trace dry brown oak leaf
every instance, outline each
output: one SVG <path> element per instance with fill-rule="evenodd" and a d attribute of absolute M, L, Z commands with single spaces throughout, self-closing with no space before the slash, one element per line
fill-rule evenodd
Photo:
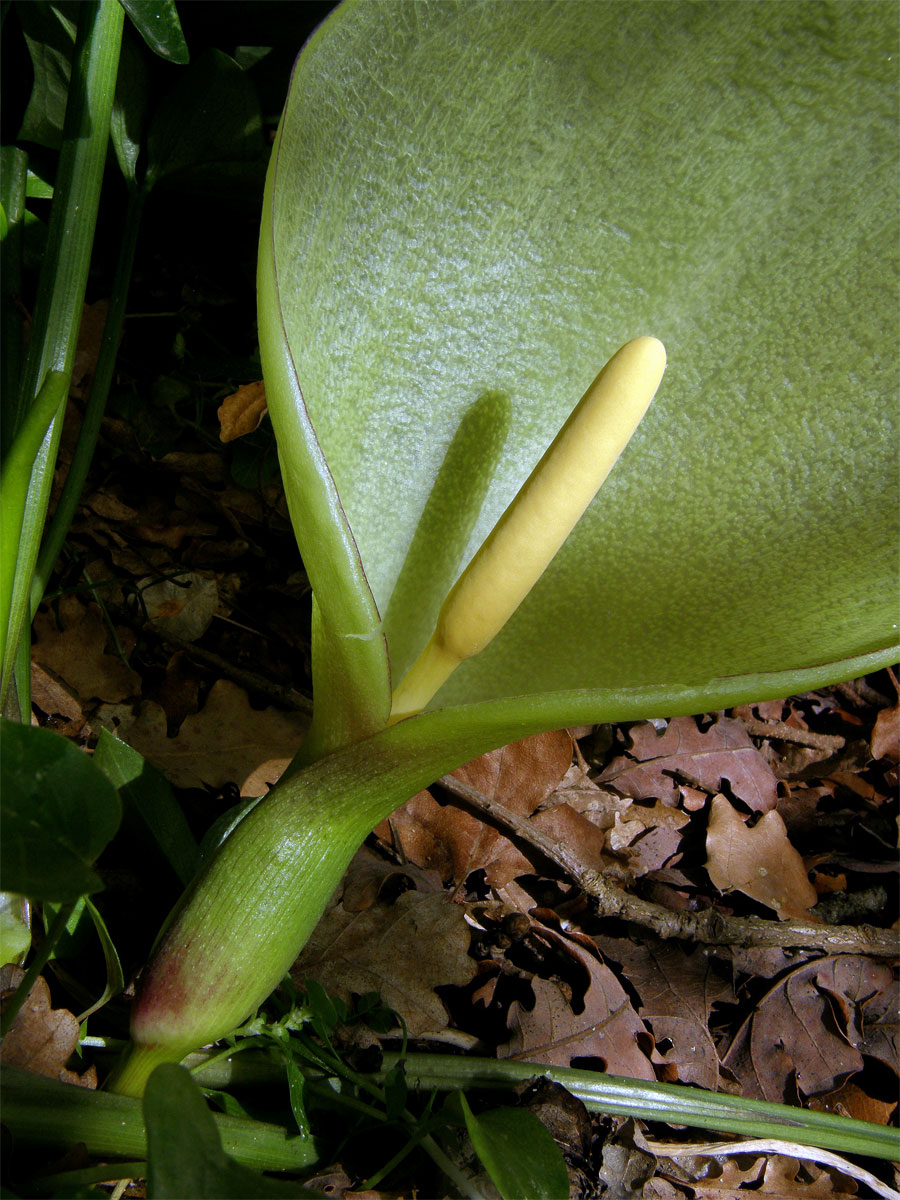
<path fill-rule="evenodd" d="M 801 1161 L 790 1156 L 773 1154 L 765 1157 L 746 1156 L 725 1158 L 717 1164 L 704 1156 L 696 1159 L 701 1168 L 696 1181 L 702 1184 L 702 1192 L 693 1191 L 694 1195 L 707 1197 L 711 1200 L 754 1200 L 758 1197 L 788 1200 L 795 1196 L 799 1200 L 850 1200 L 859 1194 L 856 1182 L 840 1173 L 834 1168 L 823 1167 L 808 1160 Z"/>
<path fill-rule="evenodd" d="M 658 801 L 649 806 L 639 803 L 632 803 L 624 816 L 617 815 L 615 826 L 607 835 L 608 846 L 612 852 L 626 856 L 629 869 L 636 878 L 668 865 L 674 865 L 680 850 L 681 830 L 690 822 L 689 814 Z"/>
<path fill-rule="evenodd" d="M 463 907 L 452 902 L 444 892 L 408 891 L 391 904 L 378 903 L 362 911 L 349 912 L 339 903 L 326 912 L 290 973 L 300 987 L 308 977 L 316 979 L 328 993 L 349 1001 L 353 993 L 379 992 L 383 1001 L 405 1020 L 410 1037 L 439 1032 L 447 1026 L 449 1016 L 434 988 L 443 985 L 465 986 L 476 975 L 476 964 L 468 955 L 470 935 Z"/>
<path fill-rule="evenodd" d="M 765 757 L 755 748 L 741 722 L 722 716 L 705 731 L 701 731 L 693 717 L 679 717 L 670 721 L 661 736 L 650 722 L 634 725 L 629 732 L 630 746 L 626 754 L 615 758 L 599 776 L 599 782 L 611 784 L 624 794 L 640 799 L 660 799 L 673 806 L 679 802 L 679 779 L 697 781 L 708 791 L 721 791 L 727 779 L 733 794 L 754 810 L 767 811 L 775 805 L 777 780 Z"/>
<path fill-rule="evenodd" d="M 242 385 L 237 391 L 224 399 L 217 413 L 220 425 L 220 441 L 226 443 L 253 432 L 258 427 L 267 411 L 267 404 L 264 383 L 260 381 Z"/>
<path fill-rule="evenodd" d="M 743 1095 L 779 1102 L 794 1100 L 797 1091 L 808 1097 L 833 1092 L 845 1080 L 863 1068 L 867 1010 L 883 992 L 891 992 L 893 975 L 890 965 L 858 955 L 837 955 L 810 960 L 779 980 L 742 1025 L 724 1057 L 723 1063 L 740 1081 Z"/>
<path fill-rule="evenodd" d="M 894 707 L 882 709 L 878 714 L 871 739 L 871 751 L 873 759 L 885 758 L 892 762 L 897 762 L 900 757 L 900 705 Z"/>
<path fill-rule="evenodd" d="M 653 1080 L 657 1078 L 653 1063 L 645 1051 L 654 1054 L 652 1037 L 635 1011 L 620 981 L 609 966 L 579 943 L 539 923 L 535 929 L 539 936 L 576 961 L 585 973 L 587 984 L 578 1013 L 574 1010 L 571 1000 L 557 982 L 536 977 L 530 981 L 536 1001 L 530 1011 L 516 1001 L 512 1007 L 512 1037 L 497 1051 L 500 1058 L 519 1058 L 544 1064 L 568 1067 L 573 1059 L 594 1058 L 602 1060 L 606 1071 L 634 1078 Z"/>
<path fill-rule="evenodd" d="M 113 703 L 141 693 L 141 677 L 116 655 L 105 651 L 109 634 L 99 610 L 95 605 L 83 606 L 76 596 L 61 596 L 58 607 L 58 615 L 45 609 L 38 613 L 34 623 L 35 639 L 32 650 L 32 658 L 64 681 L 83 702 L 95 698 Z"/>
<path fill-rule="evenodd" d="M 68 688 L 43 669 L 37 661 L 31 663 L 31 691 L 33 704 L 53 720 L 53 727 L 64 736 L 75 737 L 84 726 L 86 720 L 81 704 Z"/>
<path fill-rule="evenodd" d="M 646 938 L 643 945 L 621 938 L 594 938 L 606 959 L 618 964 L 632 991 L 640 997 L 638 1013 L 650 1026 L 658 1046 L 667 1040 L 670 1048 L 659 1052 L 666 1063 L 660 1078 L 668 1082 L 690 1083 L 715 1091 L 721 1087 L 718 1053 L 709 1026 L 712 1005 L 734 1003 L 734 994 L 730 981 L 719 971 L 717 963 L 700 948 L 688 955 L 680 946 L 673 946 L 660 940 Z"/>
<path fill-rule="evenodd" d="M 712 884 L 722 893 L 737 890 L 774 910 L 780 919 L 812 919 L 808 910 L 818 901 L 817 892 L 809 880 L 802 858 L 789 841 L 783 819 L 776 810 L 767 811 L 754 826 L 748 827 L 741 816 L 723 795 L 713 797 L 707 832 L 706 845 L 707 854 L 706 869 Z"/>
<path fill-rule="evenodd" d="M 39 975 L 0 1047 L 0 1062 L 68 1083 L 90 1088 L 97 1088 L 97 1069 L 92 1066 L 82 1074 L 69 1070 L 66 1065 L 77 1047 L 79 1038 L 79 1022 L 69 1010 L 52 1008 L 48 984 Z M 0 971 L 0 991 L 4 1008 L 24 976 L 22 968 L 7 964 Z"/>
<path fill-rule="evenodd" d="M 897 1099 L 884 1100 L 871 1095 L 851 1080 L 845 1083 L 833 1092 L 824 1094 L 809 1101 L 808 1106 L 816 1111 L 829 1112 L 882 1125 L 890 1124 L 898 1105 Z M 893 1068 L 896 1070 L 896 1060 Z"/>
<path fill-rule="evenodd" d="M 145 703 L 136 722 L 124 733 L 125 740 L 159 769 L 178 787 L 222 786 L 228 782 L 237 782 L 245 795 L 259 795 L 280 776 L 299 746 L 309 719 L 301 714 L 284 712 L 271 707 L 261 710 L 253 709 L 244 690 L 228 680 L 220 680 L 213 686 L 201 711 L 185 718 L 175 738 L 168 738 L 166 716 L 160 706 L 152 702 Z M 253 786 L 244 792 L 244 785 L 252 778 Z M 257 769 L 269 763 L 268 773 Z"/>

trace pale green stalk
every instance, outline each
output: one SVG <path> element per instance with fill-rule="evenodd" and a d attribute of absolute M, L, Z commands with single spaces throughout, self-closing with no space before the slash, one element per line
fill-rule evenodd
<path fill-rule="evenodd" d="M 120 3 L 87 1 L 79 6 L 70 89 L 46 247 L 19 397 L 17 424 L 23 424 L 52 372 L 65 379 L 71 375 L 82 310 L 106 154 L 124 16 Z M 15 574 L 10 590 L 3 657 L 0 666 L 0 702 L 7 696 L 22 637 L 26 637 L 31 610 L 31 590 L 51 489 L 64 412 L 64 395 L 51 419 L 33 461 L 19 529 Z"/>

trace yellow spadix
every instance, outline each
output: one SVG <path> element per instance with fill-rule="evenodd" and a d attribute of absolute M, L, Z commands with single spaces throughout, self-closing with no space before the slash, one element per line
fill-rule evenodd
<path fill-rule="evenodd" d="M 393 694 L 391 722 L 421 711 L 459 664 L 485 648 L 515 612 L 559 550 L 615 464 L 645 414 L 659 386 L 666 364 L 666 352 L 659 339 L 643 336 L 628 342 L 613 356 L 592 383 L 544 455 L 450 591 L 440 611 L 434 632 L 420 655 Z"/>

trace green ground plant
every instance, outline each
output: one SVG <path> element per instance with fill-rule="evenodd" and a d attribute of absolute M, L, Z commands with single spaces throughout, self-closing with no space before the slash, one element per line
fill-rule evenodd
<path fill-rule="evenodd" d="M 462 1193 L 468 1186 L 439 1144 L 448 1129 L 464 1129 L 501 1194 L 564 1195 L 561 1158 L 513 1109 L 475 1115 L 459 1088 L 516 1081 L 512 1065 L 469 1061 L 461 1078 L 409 1057 L 377 1083 L 349 1071 L 328 1040 L 342 1014 L 315 987 L 279 1016 L 253 1017 L 288 971 L 362 839 L 409 796 L 466 760 L 530 733 L 576 724 L 690 714 L 788 694 L 862 675 L 896 660 L 895 492 L 896 258 L 884 252 L 896 222 L 895 13 L 885 5 L 674 5 L 555 5 L 346 3 L 315 33 L 298 60 L 267 173 L 259 250 L 259 339 L 268 400 L 294 532 L 313 588 L 314 721 L 291 769 L 202 862 L 171 795 L 135 753 L 108 739 L 90 761 L 50 733 L 28 729 L 28 628 L 43 594 L 85 479 L 113 371 L 141 214 L 157 188 L 261 187 L 265 158 L 258 105 L 237 62 L 215 52 L 194 63 L 155 107 L 141 82 L 144 51 L 121 35 L 126 14 L 154 53 L 187 61 L 174 3 L 81 3 L 75 24 L 50 4 L 22 21 L 35 61 L 35 90 L 23 137 L 59 149 L 41 281 L 26 349 L 15 299 L 35 182 L 22 148 L 3 150 L 4 330 L 17 349 L 4 366 L 2 602 L 4 889 L 57 907 L 17 998 L 23 998 L 83 896 L 100 886 L 91 864 L 117 828 L 120 804 L 147 802 L 148 825 L 187 887 L 141 980 L 128 1048 L 105 1091 L 77 1100 L 19 1076 L 7 1085 L 14 1132 L 27 1142 L 38 1110 L 60 1112 L 59 1134 L 133 1166 L 148 1154 L 151 1195 L 301 1195 L 247 1171 L 308 1169 L 318 1156 L 304 1107 L 323 1100 L 325 1078 L 366 1117 L 404 1131 L 396 1161 L 419 1143 Z M 568 1071 L 556 1074 L 600 1109 L 868 1154 L 896 1158 L 896 1135 L 875 1125 L 689 1089 Z M 128 208 L 105 338 L 78 452 L 52 522 L 44 527 L 109 142 L 126 185 Z M 287 1072 L 296 1134 L 233 1110 L 214 1123 L 179 1061 L 222 1038 L 226 1048 L 273 1052 Z M 571 499 L 596 395 L 600 420 L 592 444 L 629 404 L 636 408 L 577 503 Z M 536 1147 L 527 1178 L 508 1175 L 509 1145 Z M 407 1089 L 415 1078 L 452 1099 L 407 1107 Z M 623 453 L 663 374 L 660 338 L 669 360 L 658 398 Z"/>

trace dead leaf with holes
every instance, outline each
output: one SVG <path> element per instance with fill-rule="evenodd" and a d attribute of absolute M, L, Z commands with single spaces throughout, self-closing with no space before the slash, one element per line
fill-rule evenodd
<path fill-rule="evenodd" d="M 106 653 L 110 634 L 96 605 L 84 606 L 75 595 L 61 596 L 57 614 L 44 607 L 37 615 L 34 624 L 35 638 L 32 649 L 32 658 L 65 682 L 80 700 L 98 699 L 109 702 L 117 702 L 141 693 L 141 677 L 115 653 Z"/>
<path fill-rule="evenodd" d="M 713 798 L 706 839 L 707 858 L 706 869 L 712 883 L 721 892 L 739 891 L 774 910 L 780 919 L 814 919 L 808 911 L 817 901 L 817 893 L 809 880 L 802 858 L 789 841 L 783 819 L 777 811 L 766 812 L 753 827 L 749 827 L 725 797 L 719 794 Z"/>
<path fill-rule="evenodd" d="M 301 714 L 282 711 L 271 707 L 261 710 L 253 709 L 244 690 L 228 680 L 220 680 L 212 687 L 202 710 L 185 718 L 176 737 L 168 738 L 166 716 L 160 705 L 146 701 L 135 723 L 121 735 L 165 775 L 176 787 L 220 787 L 229 782 L 237 782 L 246 796 L 264 794 L 265 785 L 275 782 L 296 752 L 308 723 L 308 718 Z"/>
<path fill-rule="evenodd" d="M 574 1006 L 564 987 L 554 980 L 535 977 L 530 981 L 536 1002 L 530 1011 L 516 1000 L 511 1007 L 512 1035 L 509 1042 L 498 1048 L 498 1057 L 527 1059 L 545 1064 L 568 1067 L 573 1059 L 592 1058 L 602 1060 L 606 1072 L 653 1081 L 657 1078 L 649 1053 L 653 1053 L 653 1041 L 617 976 L 609 966 L 574 939 L 566 937 L 545 925 L 536 923 L 530 936 L 542 940 L 578 964 L 585 984 L 582 1000 Z"/>
<path fill-rule="evenodd" d="M 599 782 L 610 784 L 626 795 L 639 799 L 659 799 L 671 805 L 679 804 L 679 780 L 699 782 L 707 791 L 721 791 L 727 781 L 733 793 L 754 810 L 767 811 L 775 805 L 777 781 L 772 769 L 754 745 L 740 721 L 722 717 L 703 732 L 692 717 L 680 717 L 670 720 L 663 735 L 658 734 L 654 725 L 646 722 L 632 726 L 628 735 L 630 743 L 626 754 L 616 757 L 599 776 Z"/>
<path fill-rule="evenodd" d="M 328 992 L 349 1002 L 351 995 L 374 991 L 405 1020 L 410 1036 L 439 1032 L 448 1025 L 448 1014 L 434 987 L 445 985 L 465 986 L 476 975 L 476 963 L 467 955 L 471 937 L 463 907 L 452 902 L 444 892 L 407 891 L 393 903 L 379 902 L 361 911 L 348 911 L 339 902 L 324 915 L 290 973 L 300 987 L 306 978 L 315 978 Z"/>
<path fill-rule="evenodd" d="M 68 1083 L 88 1088 L 97 1088 L 97 1071 L 93 1066 L 80 1075 L 65 1066 L 79 1044 L 79 1024 L 77 1018 L 66 1009 L 52 1009 L 49 988 L 44 978 L 39 975 L 0 1047 L 0 1062 Z M 20 967 L 8 965 L 0 968 L 0 993 L 3 1009 L 25 975 Z"/>
<path fill-rule="evenodd" d="M 240 386 L 237 391 L 224 399 L 217 412 L 220 425 L 220 441 L 226 443 L 253 432 L 258 428 L 267 410 L 267 405 L 264 382 L 260 381 Z"/>
<path fill-rule="evenodd" d="M 811 1096 L 834 1092 L 844 1081 L 862 1069 L 866 1010 L 883 993 L 890 993 L 894 976 L 889 965 L 854 954 L 812 959 L 779 979 L 744 1022 L 724 1057 L 723 1064 L 740 1080 L 743 1095 L 775 1101 L 796 1102 L 796 1095 Z"/>
<path fill-rule="evenodd" d="M 733 1003 L 735 998 L 730 981 L 717 962 L 698 949 L 689 955 L 679 946 L 647 937 L 641 945 L 628 939 L 601 936 L 593 938 L 606 959 L 619 965 L 631 991 L 639 996 L 638 1014 L 650 1027 L 665 1065 L 661 1077 L 662 1081 L 690 1083 L 715 1091 L 721 1088 L 718 1053 L 709 1025 L 713 1005 Z"/>
<path fill-rule="evenodd" d="M 438 892 L 442 891 L 442 882 L 437 872 L 424 870 L 408 862 L 396 864 L 387 860 L 372 847 L 364 845 L 355 855 L 345 873 L 339 902 L 347 912 L 361 912 L 378 902 L 379 898 L 389 902 L 405 891 L 415 888 L 421 893 Z"/>
<path fill-rule="evenodd" d="M 711 1200 L 738 1200 L 742 1197 L 769 1197 L 778 1200 L 790 1200 L 794 1195 L 803 1200 L 809 1197 L 818 1200 L 850 1200 L 858 1195 L 857 1183 L 834 1168 L 821 1166 L 808 1160 L 801 1160 L 785 1155 L 770 1155 L 747 1154 L 740 1156 L 724 1156 L 719 1160 L 711 1160 L 707 1155 L 698 1155 L 690 1160 L 679 1154 L 677 1162 L 683 1169 L 697 1164 L 688 1177 L 702 1185 L 702 1192 L 695 1193 Z"/>

